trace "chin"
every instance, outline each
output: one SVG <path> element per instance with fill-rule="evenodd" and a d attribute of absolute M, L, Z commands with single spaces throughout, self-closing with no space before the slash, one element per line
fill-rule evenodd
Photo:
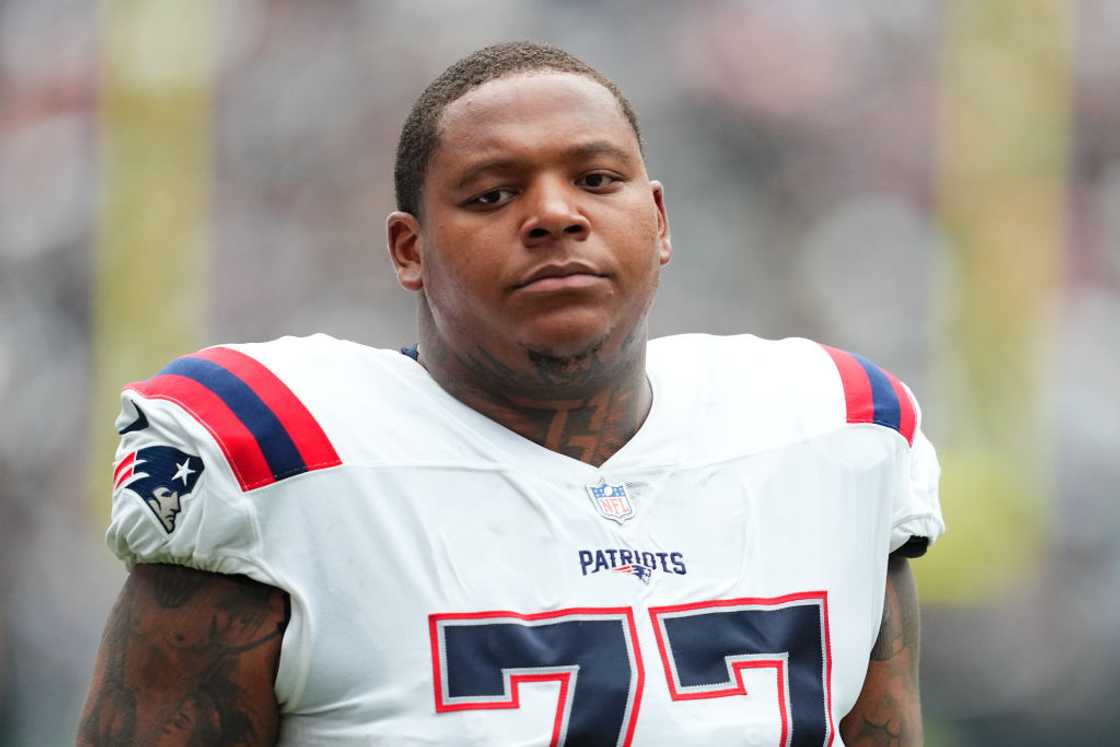
<path fill-rule="evenodd" d="M 584 357 L 598 353 L 611 336 L 611 327 L 600 320 L 579 319 L 562 321 L 558 320 L 551 320 L 546 324 L 536 324 L 533 329 L 526 329 L 518 344 L 531 355 L 559 359 Z"/>
<path fill-rule="evenodd" d="M 605 341 L 597 340 L 578 347 L 568 346 L 552 346 L 541 348 L 525 348 L 528 360 L 535 374 L 532 379 L 537 386 L 544 386 L 549 395 L 554 395 L 559 391 L 564 391 L 567 396 L 585 396 L 587 390 L 597 385 L 611 367 L 606 365 L 600 354 Z"/>
<path fill-rule="evenodd" d="M 584 390 L 600 385 L 605 378 L 617 375 L 621 367 L 625 367 L 628 361 L 623 349 L 630 336 L 624 336 L 626 340 L 617 340 L 610 327 L 600 327 L 580 334 L 535 337 L 520 344 L 540 381 L 554 387 L 566 388 L 572 396 L 583 396 Z"/>
<path fill-rule="evenodd" d="M 538 372 L 557 383 L 563 381 L 577 386 L 581 381 L 599 377 L 615 370 L 626 356 L 627 344 L 634 339 L 634 332 L 641 324 L 641 317 L 636 324 L 632 320 L 605 313 L 602 309 L 570 308 L 561 312 L 525 319 L 517 339 L 517 345 L 527 353 L 530 361 Z"/>
<path fill-rule="evenodd" d="M 553 341 L 539 341 L 523 344 L 522 348 L 527 352 L 531 359 L 537 360 L 544 359 L 553 359 L 557 361 L 577 360 L 597 356 L 602 350 L 606 341 L 606 336 L 587 339 L 582 339 L 578 341 L 565 341 L 561 342 Z"/>

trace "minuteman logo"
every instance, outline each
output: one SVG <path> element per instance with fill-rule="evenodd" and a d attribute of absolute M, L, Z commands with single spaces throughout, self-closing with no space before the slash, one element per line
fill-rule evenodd
<path fill-rule="evenodd" d="M 169 446 L 160 445 L 142 448 L 126 454 L 114 468 L 114 492 L 124 489 L 134 493 L 145 502 L 168 534 L 174 532 L 177 517 L 182 510 L 181 501 L 193 491 L 203 468 L 202 459 Z"/>

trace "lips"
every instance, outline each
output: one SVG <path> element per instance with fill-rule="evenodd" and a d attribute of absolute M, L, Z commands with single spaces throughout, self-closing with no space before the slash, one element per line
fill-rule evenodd
<path fill-rule="evenodd" d="M 605 278 L 606 274 L 599 272 L 591 266 L 581 262 L 570 262 L 559 264 L 549 264 L 536 269 L 530 273 L 521 281 L 514 285 L 514 290 L 523 290 L 546 291 L 579 289 L 591 286 Z"/>

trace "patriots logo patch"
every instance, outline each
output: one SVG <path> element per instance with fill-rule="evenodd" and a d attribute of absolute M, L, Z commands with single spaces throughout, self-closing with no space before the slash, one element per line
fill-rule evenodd
<path fill-rule="evenodd" d="M 174 532 L 177 517 L 182 510 L 181 501 L 191 494 L 204 468 L 200 458 L 169 446 L 148 446 L 126 454 L 114 468 L 114 493 L 124 488 L 135 494 L 147 504 L 168 534 Z"/>

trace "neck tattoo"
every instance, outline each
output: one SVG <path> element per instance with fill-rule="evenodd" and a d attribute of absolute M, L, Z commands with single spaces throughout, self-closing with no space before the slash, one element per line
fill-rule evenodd
<path fill-rule="evenodd" d="M 644 422 L 652 402 L 652 392 L 644 370 L 644 356 L 625 375 L 614 377 L 597 387 L 594 383 L 604 371 L 596 350 L 577 361 L 558 362 L 553 360 L 543 365 L 536 360 L 537 379 L 532 389 L 543 393 L 526 394 L 526 375 L 514 372 L 481 348 L 464 360 L 455 359 L 439 346 L 425 345 L 420 361 L 446 391 L 475 410 L 525 438 L 551 450 L 598 467 L 625 445 Z M 548 397 L 547 392 L 562 392 L 579 392 L 563 399 Z M 574 379 L 576 386 L 565 386 L 564 379 Z"/>

